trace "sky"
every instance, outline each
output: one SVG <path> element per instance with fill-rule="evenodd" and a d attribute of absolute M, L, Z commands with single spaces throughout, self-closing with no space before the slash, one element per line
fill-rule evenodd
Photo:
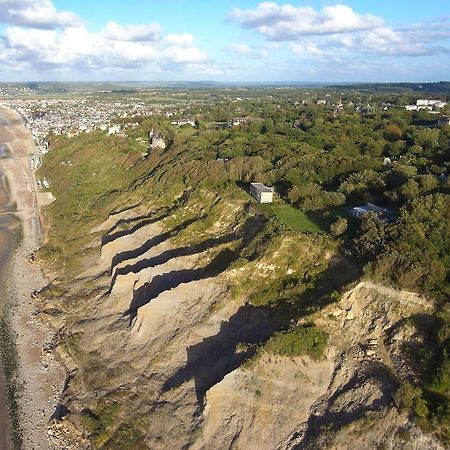
<path fill-rule="evenodd" d="M 0 0 L 0 81 L 200 81 L 209 80 L 229 82 L 423 82 L 450 80 L 450 0 L 302 0 L 298 1 L 208 0 Z"/>

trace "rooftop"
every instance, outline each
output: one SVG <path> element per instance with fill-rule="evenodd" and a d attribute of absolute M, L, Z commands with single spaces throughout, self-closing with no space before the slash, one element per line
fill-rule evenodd
<path fill-rule="evenodd" d="M 252 186 L 256 189 L 261 192 L 273 192 L 273 188 L 272 187 L 268 187 L 261 183 L 251 183 L 251 187 Z"/>

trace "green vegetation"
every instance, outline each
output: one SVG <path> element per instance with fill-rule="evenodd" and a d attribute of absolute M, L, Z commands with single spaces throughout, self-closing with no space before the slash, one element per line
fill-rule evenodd
<path fill-rule="evenodd" d="M 322 228 L 317 225 L 314 221 L 309 218 L 307 214 L 299 209 L 293 207 L 289 205 L 281 204 L 275 204 L 268 206 L 271 210 L 290 227 L 295 231 L 302 232 L 319 233 L 323 233 Z"/>
<path fill-rule="evenodd" d="M 334 236 L 339 236 L 343 234 L 347 229 L 348 224 L 347 219 L 339 217 L 335 222 L 331 224 L 330 229 L 331 234 Z"/>
<path fill-rule="evenodd" d="M 307 355 L 314 359 L 319 359 L 323 356 L 328 340 L 328 334 L 312 324 L 307 326 L 301 326 L 285 332 L 279 332 L 274 334 L 264 347 L 267 352 L 291 357 L 303 355 Z"/>
<path fill-rule="evenodd" d="M 395 400 L 396 404 L 400 411 L 405 412 L 411 411 L 419 417 L 426 417 L 429 413 L 426 402 L 422 397 L 423 391 L 418 387 L 414 387 L 410 382 L 405 381 L 400 384 L 397 390 L 395 396 Z"/>
<path fill-rule="evenodd" d="M 409 201 L 400 211 L 400 216 L 397 223 L 388 225 L 371 220 L 364 222 L 359 236 L 355 241 L 355 252 L 367 263 L 366 272 L 373 278 L 390 281 L 406 289 L 423 291 L 445 299 L 450 293 L 449 273 L 450 267 L 450 195 L 440 193 L 424 196 Z"/>
<path fill-rule="evenodd" d="M 14 304 L 5 292 L 0 294 L 3 298 L 0 310 L 0 375 L 5 382 L 6 396 L 6 402 L 8 409 L 10 428 L 10 434 L 14 449 L 21 449 L 23 445 L 23 440 L 21 422 L 21 412 L 19 402 L 23 389 L 19 375 L 20 364 L 17 347 L 16 334 L 11 323 Z M 19 246 L 23 238 L 23 230 L 20 225 L 12 231 L 14 236 L 13 241 L 16 248 Z"/>
<path fill-rule="evenodd" d="M 11 327 L 9 314 L 2 311 L 0 317 L 0 370 L 2 370 L 6 385 L 6 397 L 9 412 L 11 436 L 15 449 L 22 449 L 22 436 L 20 420 L 20 411 L 18 401 L 21 395 L 22 388 L 17 377 L 19 368 L 19 362 L 17 354 L 15 335 Z"/>
<path fill-rule="evenodd" d="M 205 270 L 215 274 L 227 271 L 231 294 L 246 301 L 250 307 L 265 309 L 278 332 L 266 343 L 265 350 L 289 356 L 306 354 L 319 359 L 327 346 L 327 334 L 314 326 L 289 327 L 339 297 L 340 288 L 363 272 L 367 278 L 425 294 L 438 305 L 436 314 L 430 319 L 435 325 L 428 335 L 424 363 L 427 372 L 419 387 L 409 380 L 400 385 L 395 399 L 399 409 L 412 412 L 420 425 L 448 438 L 450 402 L 450 315 L 446 313 L 450 291 L 450 127 L 435 127 L 437 117 L 425 111 L 409 112 L 402 107 L 418 98 L 406 85 L 393 92 L 392 85 L 389 92 L 362 92 L 348 87 L 327 93 L 327 105 L 321 108 L 314 103 L 327 91 L 318 89 L 308 96 L 303 89 L 250 89 L 245 93 L 222 90 L 193 92 L 192 114 L 199 126 L 174 128 L 165 115 L 133 118 L 140 126 L 126 128 L 127 138 L 109 137 L 100 132 L 69 138 L 51 136 L 51 151 L 45 156 L 41 174 L 49 179 L 56 201 L 46 209 L 46 218 L 52 233 L 38 255 L 68 282 L 98 257 L 102 233 L 96 228 L 112 214 L 133 208 L 133 214 L 147 220 L 161 219 L 167 231 L 174 231 L 173 241 L 178 246 L 206 246 L 210 263 Z M 84 425 L 100 445 L 135 445 L 141 437 L 135 428 L 113 428 L 106 424 L 102 413 L 85 415 Z M 255 180 L 275 187 L 280 202 L 269 205 L 255 205 L 242 188 Z M 349 208 L 370 202 L 392 209 L 393 220 L 385 223 L 372 216 L 361 220 L 347 216 Z M 149 128 L 161 131 L 169 144 L 165 150 L 143 154 L 144 144 Z M 235 115 L 249 117 L 249 122 L 235 128 L 226 125 Z M 154 96 L 164 103 L 175 97 L 189 98 L 176 91 Z M 64 282 L 47 292 L 55 297 L 65 292 Z M 77 354 L 77 336 L 67 339 L 67 348 Z M 138 222 L 128 221 L 114 231 L 132 229 Z M 349 254 L 353 267 L 341 256 L 330 263 L 331 256 Z M 74 299 L 73 308 L 83 312 L 82 300 Z M 113 431 L 115 441 L 105 444 Z M 334 108 L 342 100 L 343 110 Z M 86 285 L 86 299 L 92 294 Z"/>
<path fill-rule="evenodd" d="M 120 412 L 121 408 L 118 403 L 112 403 L 110 404 L 100 404 L 98 407 L 98 412 L 96 413 L 88 409 L 83 411 L 80 417 L 80 421 L 83 427 L 84 427 L 95 444 L 97 448 L 102 448 L 110 439 L 111 435 L 113 435 L 117 426 L 117 423 L 120 422 Z"/>

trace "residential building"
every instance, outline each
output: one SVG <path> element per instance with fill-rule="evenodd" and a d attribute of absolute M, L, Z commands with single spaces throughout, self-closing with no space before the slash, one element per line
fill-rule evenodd
<path fill-rule="evenodd" d="M 172 125 L 181 126 L 186 125 L 190 125 L 193 127 L 195 127 L 195 121 L 191 119 L 180 119 L 182 120 L 171 121 Z"/>
<path fill-rule="evenodd" d="M 424 99 L 420 99 L 416 101 L 416 105 L 419 107 L 425 107 L 429 106 L 437 108 L 441 108 L 446 107 L 447 103 L 441 100 L 437 99 L 430 99 L 432 100 Z"/>
<path fill-rule="evenodd" d="M 370 214 L 374 214 L 377 220 L 381 222 L 391 222 L 393 217 L 392 211 L 386 208 L 375 205 L 371 203 L 367 203 L 366 205 L 355 207 L 351 209 L 351 214 L 352 216 L 360 219 L 366 217 Z"/>

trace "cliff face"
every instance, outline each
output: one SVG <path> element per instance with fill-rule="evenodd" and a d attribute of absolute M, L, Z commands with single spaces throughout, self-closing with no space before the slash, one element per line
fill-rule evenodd
<path fill-rule="evenodd" d="M 62 144 L 47 155 L 43 165 L 57 200 L 47 208 L 48 241 L 37 256 L 55 281 L 40 293 L 41 315 L 57 330 L 52 346 L 69 370 L 65 386 L 50 432 L 59 448 L 98 448 L 125 449 L 192 448 L 283 449 L 300 448 L 440 448 L 434 438 L 424 435 L 402 410 L 398 393 L 401 383 L 423 379 L 417 350 L 426 343 L 418 322 L 428 321 L 432 303 L 413 294 L 359 281 L 359 272 L 338 253 L 339 242 L 327 235 L 296 233 L 255 204 L 240 186 L 227 178 L 233 166 L 191 155 L 175 144 L 163 154 L 142 158 L 121 147 L 113 151 L 95 142 L 95 134 Z M 244 160 L 237 159 L 240 179 L 246 175 Z M 218 182 L 210 173 L 223 177 Z"/>
<path fill-rule="evenodd" d="M 277 254 L 282 253 L 283 243 L 277 246 L 277 251 L 238 263 L 244 245 L 250 246 L 265 227 L 265 219 L 250 212 L 244 218 L 238 208 L 223 204 L 227 217 L 210 224 L 202 240 L 186 233 L 195 222 L 180 215 L 177 224 L 170 227 L 159 213 L 144 215 L 132 210 L 111 216 L 93 231 L 102 235 L 101 253 L 73 284 L 61 283 L 57 298 L 43 292 L 44 309 L 60 332 L 56 348 L 71 372 L 61 402 L 62 422 L 54 427 L 53 434 L 76 437 L 71 444 L 76 448 L 116 448 L 124 442 L 131 442 L 131 448 L 250 448 L 347 448 L 350 442 L 361 448 L 371 448 L 380 443 L 387 448 L 440 448 L 438 443 L 426 436 L 395 407 L 394 396 L 400 380 L 420 375 L 420 367 L 414 365 L 414 348 L 421 346 L 421 338 L 410 318 L 430 313 L 430 303 L 416 295 L 364 282 L 345 292 L 339 300 L 316 312 L 297 318 L 298 324 L 313 322 L 329 333 L 329 343 L 323 357 L 315 359 L 307 355 L 285 356 L 254 347 L 265 343 L 277 328 L 270 308 L 249 303 L 245 296 L 231 294 L 248 271 L 260 283 L 265 283 L 276 270 L 296 271 L 317 265 L 316 258 L 328 259 L 328 267 L 338 271 L 344 268 L 326 254 L 308 254 L 296 268 L 291 260 L 277 267 Z"/>
<path fill-rule="evenodd" d="M 412 315 L 430 313 L 429 303 L 415 294 L 400 292 L 380 286 L 363 282 L 346 292 L 340 301 L 327 307 L 312 318 L 330 333 L 330 346 L 324 358 L 318 361 L 307 357 L 289 358 L 264 354 L 249 367 L 239 367 L 207 392 L 202 436 L 195 443 L 194 448 L 246 448 L 250 442 L 257 448 L 349 448 L 350 442 L 353 448 L 374 448 L 378 445 L 388 448 L 440 448 L 440 443 L 426 436 L 403 415 L 399 414 L 392 402 L 398 382 L 419 369 L 410 366 L 411 351 L 422 344 L 408 320 Z"/>

